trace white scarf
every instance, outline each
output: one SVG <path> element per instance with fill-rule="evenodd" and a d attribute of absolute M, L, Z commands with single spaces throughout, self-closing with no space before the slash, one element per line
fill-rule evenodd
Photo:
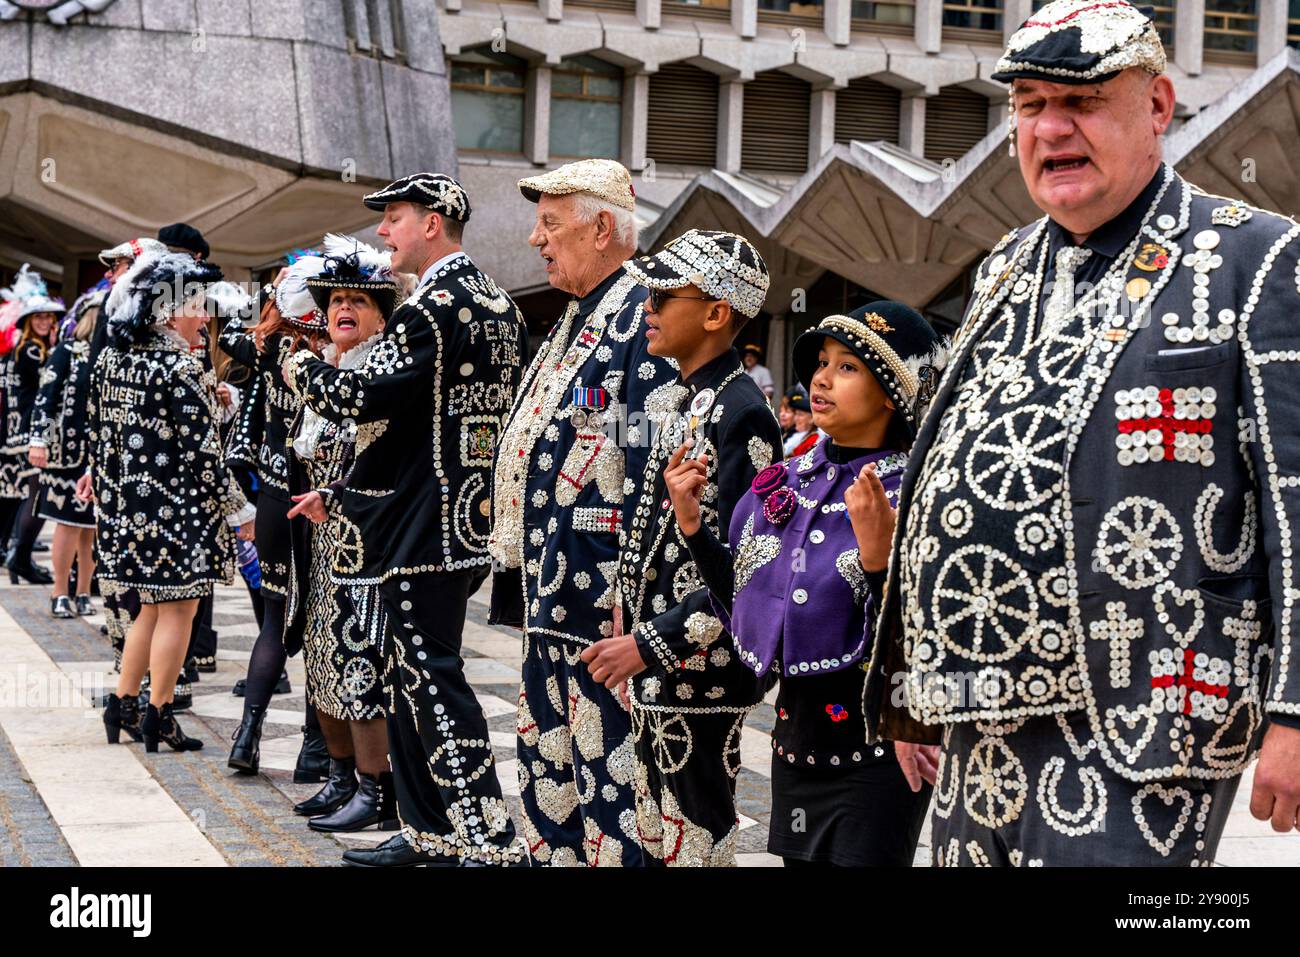
<path fill-rule="evenodd" d="M 304 406 L 302 421 L 297 435 L 293 440 L 292 445 L 300 459 L 307 460 L 313 458 L 321 437 L 329 422 L 318 414 L 309 406 Z M 352 369 L 361 366 L 384 334 L 382 330 L 345 352 L 341 357 L 337 357 L 337 348 L 333 343 L 327 344 L 321 357 L 332 365 L 336 364 L 339 369 Z"/>

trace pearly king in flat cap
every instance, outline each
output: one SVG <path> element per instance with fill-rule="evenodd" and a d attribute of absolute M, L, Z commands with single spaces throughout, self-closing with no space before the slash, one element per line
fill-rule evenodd
<path fill-rule="evenodd" d="M 1103 83 L 1130 67 L 1139 67 L 1153 74 L 1163 73 L 1168 65 L 1162 42 L 1150 16 L 1126 0 L 1053 0 L 1026 20 L 1012 36 L 992 75 L 993 80 L 1005 82 L 1018 78 L 1031 78 L 1066 84 Z"/>
<path fill-rule="evenodd" d="M 536 176 L 524 178 L 517 182 L 523 196 L 531 202 L 537 202 L 541 194 L 564 195 L 579 192 L 589 193 L 614 205 L 631 211 L 635 211 L 635 195 L 629 171 L 619 162 L 607 159 L 582 159 Z"/>
<path fill-rule="evenodd" d="M 628 273 L 639 283 L 653 289 L 675 289 L 693 285 L 706 295 L 729 303 L 735 311 L 748 318 L 754 318 L 763 306 L 771 279 L 765 263 L 758 251 L 744 237 L 728 232 L 693 229 L 673 240 L 660 253 L 627 261 L 624 265 Z"/>
<path fill-rule="evenodd" d="M 381 211 L 391 203 L 408 202 L 427 207 L 453 220 L 464 223 L 470 218 L 471 210 L 467 193 L 458 181 L 446 174 L 421 172 L 400 178 L 382 189 L 363 196 L 363 204 L 372 210 Z"/>

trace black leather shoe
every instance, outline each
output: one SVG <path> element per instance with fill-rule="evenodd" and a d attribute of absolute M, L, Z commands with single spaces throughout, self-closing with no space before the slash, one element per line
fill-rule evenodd
<path fill-rule="evenodd" d="M 313 729 L 303 726 L 304 740 L 297 759 L 293 777 L 293 783 L 316 783 L 325 780 L 329 773 L 330 759 L 323 735 L 318 729 Z"/>
<path fill-rule="evenodd" d="M 201 740 L 187 736 L 180 727 L 173 714 L 172 704 L 167 703 L 160 709 L 151 704 L 147 705 L 141 729 L 146 751 L 150 753 L 157 753 L 159 740 L 165 742 L 174 751 L 200 750 L 204 746 Z"/>
<path fill-rule="evenodd" d="M 7 562 L 7 566 L 11 583 L 15 585 L 20 584 L 20 579 L 32 584 L 43 585 L 49 585 L 53 583 L 53 576 L 49 571 L 31 561 L 30 558 L 23 562 L 19 562 L 13 559 Z"/>
<path fill-rule="evenodd" d="M 65 594 L 51 599 L 51 616 L 58 619 L 71 619 L 78 616 L 69 598 Z"/>
<path fill-rule="evenodd" d="M 124 696 L 120 698 L 111 692 L 105 702 L 103 717 L 108 744 L 118 743 L 121 731 L 125 731 L 137 743 L 142 740 L 141 725 L 142 717 L 137 696 Z"/>
<path fill-rule="evenodd" d="M 90 594 L 78 594 L 75 598 L 75 605 L 78 616 L 86 617 L 94 614 L 95 610 Z"/>
<path fill-rule="evenodd" d="M 323 787 L 312 797 L 294 806 L 294 813 L 305 816 L 329 815 L 349 802 L 358 789 L 354 758 L 343 759 L 330 759 L 328 777 Z"/>
<path fill-rule="evenodd" d="M 344 866 L 365 867 L 459 867 L 459 858 L 453 856 L 433 855 L 420 852 L 412 846 L 399 834 L 375 848 L 362 848 L 350 849 L 343 854 Z"/>
<path fill-rule="evenodd" d="M 266 711 L 265 706 L 245 705 L 242 722 L 233 736 L 233 746 L 228 759 L 228 767 L 236 770 L 243 774 L 257 774 L 260 764 L 260 742 Z"/>
<path fill-rule="evenodd" d="M 383 832 L 400 828 L 393 791 L 393 780 L 391 772 L 382 772 L 378 777 L 362 773 L 357 790 L 349 801 L 331 814 L 313 818 L 307 823 L 312 830 L 329 833 L 354 832 L 376 827 Z"/>

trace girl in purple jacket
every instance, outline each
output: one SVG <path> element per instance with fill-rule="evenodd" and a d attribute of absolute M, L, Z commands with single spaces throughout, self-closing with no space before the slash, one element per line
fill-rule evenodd
<path fill-rule="evenodd" d="M 704 527 L 687 541 L 743 661 L 759 676 L 779 683 L 773 723 L 772 805 L 768 849 L 791 864 L 910 865 L 931 791 L 912 792 L 887 742 L 867 746 L 862 694 L 878 599 L 885 579 L 894 522 L 893 510 L 911 442 L 946 358 L 946 345 L 918 313 L 900 303 L 881 301 L 824 320 L 795 342 L 795 372 L 808 391 L 816 424 L 828 436 L 807 454 L 761 471 L 734 512 L 727 543 L 718 542 Z M 690 527 L 704 479 L 700 462 L 686 458 L 668 472 L 668 486 L 678 518 Z"/>

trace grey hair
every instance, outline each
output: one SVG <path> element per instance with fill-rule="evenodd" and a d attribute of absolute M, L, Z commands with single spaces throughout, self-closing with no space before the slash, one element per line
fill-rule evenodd
<path fill-rule="evenodd" d="M 638 226 L 633 211 L 615 205 L 589 192 L 581 191 L 572 194 L 574 198 L 574 209 L 581 222 L 588 223 L 593 222 L 601 211 L 609 212 L 613 218 L 614 236 L 620 242 L 634 249 L 638 241 Z"/>

